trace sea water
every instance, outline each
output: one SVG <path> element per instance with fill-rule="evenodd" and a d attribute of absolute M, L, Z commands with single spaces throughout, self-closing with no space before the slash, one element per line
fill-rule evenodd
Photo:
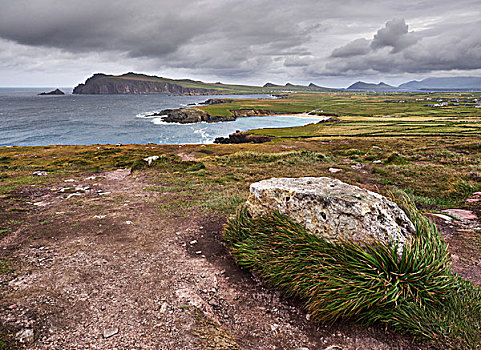
<path fill-rule="evenodd" d="M 0 146 L 23 146 L 64 144 L 144 144 L 148 143 L 165 144 L 212 143 L 217 136 L 225 137 L 237 130 L 245 131 L 250 129 L 298 126 L 317 122 L 323 118 L 290 117 L 274 116 L 239 118 L 235 121 L 231 122 L 184 124 L 171 124 L 163 122 L 161 117 L 147 117 L 148 114 L 170 108 L 179 108 L 198 104 L 210 98 L 273 98 L 269 95 L 176 96 L 163 94 L 147 95 L 72 95 L 70 90 L 63 89 L 67 95 L 37 96 L 39 92 L 52 90 L 48 88 L 33 89 L 21 88 L 0 88 Z"/>

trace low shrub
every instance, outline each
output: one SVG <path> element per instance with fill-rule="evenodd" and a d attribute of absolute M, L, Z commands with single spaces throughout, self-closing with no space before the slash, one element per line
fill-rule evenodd
<path fill-rule="evenodd" d="M 394 153 L 390 155 L 385 162 L 385 164 L 392 164 L 399 165 L 403 165 L 408 163 L 407 159 L 403 156 L 397 153 Z"/>
<path fill-rule="evenodd" d="M 453 347 L 464 348 L 475 348 L 480 341 L 481 299 L 480 289 L 456 276 L 451 270 L 450 256 L 443 238 L 438 234 L 435 224 L 422 215 L 407 196 L 405 194 L 397 196 L 397 201 L 409 216 L 416 228 L 416 232 L 411 242 L 403 251 L 402 255 L 398 256 L 398 245 L 387 246 L 375 240 L 362 246 L 346 240 L 334 243 L 307 233 L 305 229 L 284 216 L 275 212 L 256 218 L 251 218 L 245 208 L 241 208 L 235 217 L 228 222 L 225 231 L 225 240 L 238 264 L 251 270 L 259 275 L 269 284 L 281 290 L 289 296 L 294 296 L 303 300 L 307 309 L 316 321 L 330 322 L 342 319 L 352 319 L 367 325 L 378 323 L 387 324 L 396 330 Z"/>

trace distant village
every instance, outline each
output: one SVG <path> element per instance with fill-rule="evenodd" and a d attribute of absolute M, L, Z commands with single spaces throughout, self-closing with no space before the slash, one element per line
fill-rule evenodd
<path fill-rule="evenodd" d="M 437 107 L 460 106 L 460 105 L 467 106 L 471 106 L 475 108 L 481 108 L 481 101 L 476 98 L 466 98 L 462 100 L 456 98 L 447 100 L 449 99 L 438 98 L 434 103 L 424 104 L 425 107 Z M 389 103 L 405 103 L 409 101 L 405 100 L 386 100 L 382 102 Z M 417 98 L 416 101 L 430 101 L 434 100 L 430 97 L 425 98 Z"/>

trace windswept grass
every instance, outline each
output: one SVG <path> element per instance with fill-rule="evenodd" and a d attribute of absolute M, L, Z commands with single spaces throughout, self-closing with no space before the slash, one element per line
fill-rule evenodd
<path fill-rule="evenodd" d="M 452 273 L 446 244 L 433 223 L 420 213 L 404 193 L 397 196 L 397 201 L 404 209 L 416 227 L 416 232 L 410 245 L 405 248 L 399 257 L 397 245 L 386 246 L 374 240 L 362 247 L 349 241 L 333 242 L 308 234 L 304 228 L 276 212 L 257 218 L 251 218 L 244 208 L 240 209 L 236 216 L 229 221 L 225 231 L 225 239 L 239 265 L 249 268 L 275 287 L 280 289 L 288 295 L 297 297 L 304 301 L 307 309 L 316 321 L 331 322 L 341 319 L 352 319 L 367 325 L 378 323 L 386 324 L 396 330 L 454 348 L 464 349 L 477 347 L 481 340 L 481 290 Z"/>

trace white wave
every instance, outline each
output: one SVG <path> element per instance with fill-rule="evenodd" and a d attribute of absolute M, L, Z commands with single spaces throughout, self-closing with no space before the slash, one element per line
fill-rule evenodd
<path fill-rule="evenodd" d="M 160 116 L 156 116 L 151 119 L 151 122 L 156 125 L 167 125 L 171 124 L 176 125 L 183 125 L 180 123 L 173 123 L 165 122 L 163 119 L 168 115 L 164 115 Z"/>
<path fill-rule="evenodd" d="M 151 112 L 146 112 L 137 114 L 135 117 L 138 118 L 150 119 L 155 118 L 160 116 L 156 116 L 155 116 L 152 114 L 159 113 L 159 111 L 149 111 Z M 160 117 L 164 117 L 164 115 L 163 115 Z"/>
<path fill-rule="evenodd" d="M 201 137 L 201 143 L 206 144 L 208 144 L 213 143 L 215 138 L 206 131 L 209 128 L 205 127 L 207 128 L 198 129 L 193 131 L 194 134 L 199 134 Z"/>

